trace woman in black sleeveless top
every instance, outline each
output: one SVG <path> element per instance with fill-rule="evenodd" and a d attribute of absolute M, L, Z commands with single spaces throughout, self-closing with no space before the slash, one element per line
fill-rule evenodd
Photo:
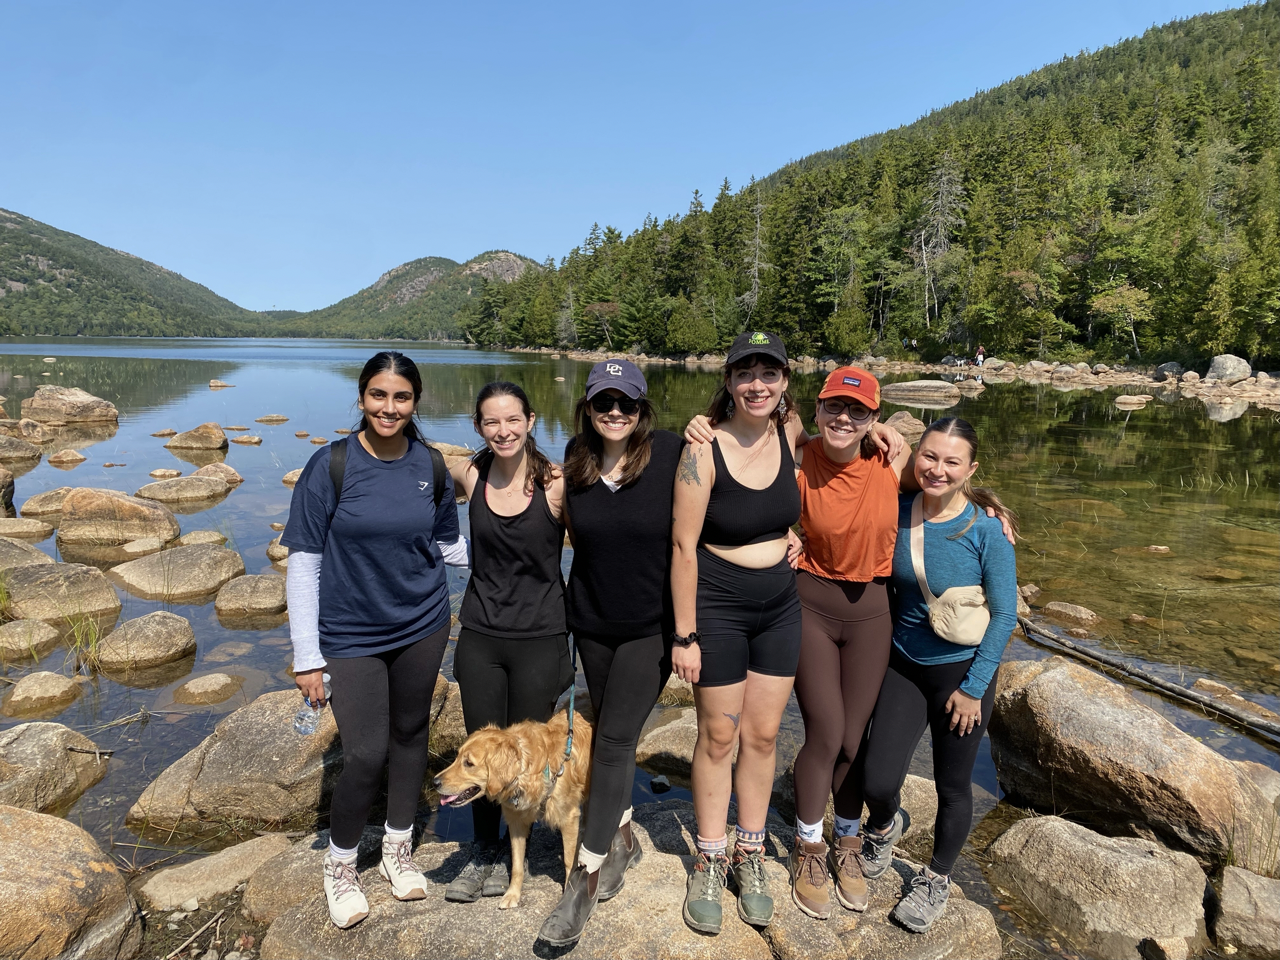
<path fill-rule="evenodd" d="M 536 417 L 522 388 L 510 382 L 486 384 L 477 398 L 473 424 L 487 445 L 472 458 L 453 467 L 455 487 L 468 496 L 473 569 L 458 616 L 462 625 L 452 669 L 459 685 L 467 734 L 491 723 L 501 727 L 529 719 L 543 721 L 550 719 L 560 693 L 573 681 L 566 631 L 565 588 L 560 566 L 565 530 L 562 518 L 564 482 L 559 470 L 539 451 L 531 434 Z M 469 902 L 507 892 L 510 866 L 501 858 L 508 848 L 499 842 L 500 806 L 482 798 L 471 802 L 475 841 L 467 864 L 446 890 L 446 900 Z"/>

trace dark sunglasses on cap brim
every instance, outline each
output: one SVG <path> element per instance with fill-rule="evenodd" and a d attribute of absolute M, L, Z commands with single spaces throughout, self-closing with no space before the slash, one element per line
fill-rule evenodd
<path fill-rule="evenodd" d="M 590 403 L 594 411 L 601 414 L 606 414 L 612 411 L 615 405 L 624 416 L 630 416 L 636 414 L 640 407 L 640 400 L 631 398 L 614 396 L 605 393 L 601 393 L 591 398 Z"/>

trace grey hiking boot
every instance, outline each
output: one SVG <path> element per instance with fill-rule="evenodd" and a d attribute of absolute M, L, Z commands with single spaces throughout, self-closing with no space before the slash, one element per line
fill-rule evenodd
<path fill-rule="evenodd" d="M 638 839 L 632 831 L 629 823 L 624 827 L 620 827 L 615 835 L 607 855 L 600 869 L 599 891 L 598 900 L 605 901 L 616 895 L 624 888 L 626 872 L 641 862 L 642 852 Z"/>
<path fill-rule="evenodd" d="M 493 864 L 491 873 L 484 879 L 481 896 L 486 897 L 503 896 L 510 886 L 510 876 L 511 858 L 509 845 L 504 853 L 499 855 Z"/>
<path fill-rule="evenodd" d="M 477 841 L 471 844 L 469 860 L 456 878 L 448 884 L 445 893 L 445 900 L 453 902 L 475 902 L 481 897 L 486 882 L 493 873 L 495 864 L 500 856 L 501 850 L 499 843 L 486 843 Z"/>
<path fill-rule="evenodd" d="M 683 907 L 683 918 L 690 927 L 701 932 L 715 934 L 720 933 L 722 922 L 721 895 L 725 885 L 730 863 L 724 854 L 712 856 L 699 853 L 688 881 L 686 896 Z"/>
<path fill-rule="evenodd" d="M 892 848 L 901 837 L 904 829 L 904 824 L 901 809 L 895 815 L 887 833 L 881 834 L 870 828 L 863 831 L 861 849 L 857 856 L 863 875 L 868 879 L 874 879 L 882 875 L 892 862 Z"/>
<path fill-rule="evenodd" d="M 892 917 L 910 931 L 925 934 L 944 911 L 949 894 L 950 877 L 937 875 L 931 876 L 923 869 L 911 879 L 910 890 L 896 906 L 892 912 Z"/>
<path fill-rule="evenodd" d="M 765 875 L 763 849 L 756 849 L 743 852 L 736 851 L 732 860 L 732 872 L 738 891 L 738 914 L 743 921 L 753 926 L 766 927 L 772 922 L 774 911 L 774 902 L 768 891 L 768 881 Z"/>

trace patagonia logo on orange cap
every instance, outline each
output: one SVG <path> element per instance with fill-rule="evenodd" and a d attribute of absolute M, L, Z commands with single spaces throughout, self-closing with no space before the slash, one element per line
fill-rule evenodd
<path fill-rule="evenodd" d="M 849 376 L 843 376 L 843 383 L 847 385 L 857 386 L 861 386 L 861 379 Z"/>

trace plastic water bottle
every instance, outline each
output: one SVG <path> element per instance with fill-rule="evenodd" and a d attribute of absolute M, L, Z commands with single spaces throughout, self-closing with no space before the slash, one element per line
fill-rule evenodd
<path fill-rule="evenodd" d="M 308 698 L 304 696 L 304 702 L 295 715 L 292 726 L 296 733 L 304 736 L 313 734 L 317 728 L 323 706 L 313 706 Z M 331 691 L 329 674 L 325 673 L 322 677 L 325 701 L 329 699 Z"/>

